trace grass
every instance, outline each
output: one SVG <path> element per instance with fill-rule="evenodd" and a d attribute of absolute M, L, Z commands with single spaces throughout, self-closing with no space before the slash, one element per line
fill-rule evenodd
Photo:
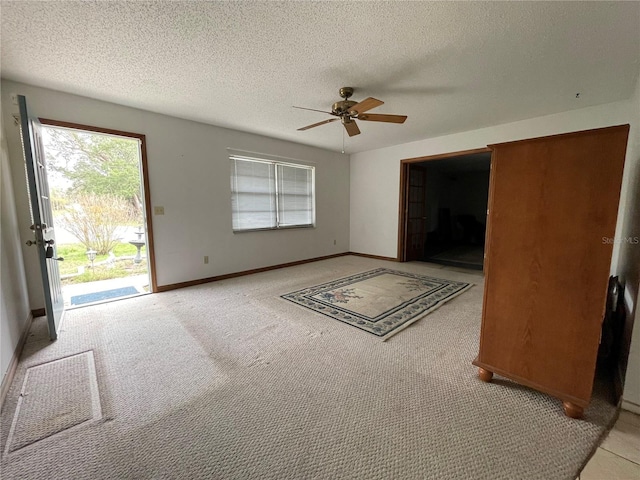
<path fill-rule="evenodd" d="M 62 286 L 67 285 L 92 282 L 102 280 L 106 280 L 125 277 L 147 273 L 147 266 L 145 261 L 137 265 L 133 263 L 133 260 L 121 260 L 116 262 L 111 266 L 98 266 L 86 268 L 85 273 L 62 279 Z"/>
<path fill-rule="evenodd" d="M 63 276 L 73 274 L 78 274 L 78 267 L 85 267 L 85 273 L 69 278 L 63 279 L 63 284 L 80 283 L 123 277 L 145 273 L 147 272 L 147 265 L 144 261 L 138 265 L 134 264 L 133 259 L 126 259 L 118 260 L 111 265 L 95 265 L 100 262 L 108 259 L 108 255 L 100 255 L 95 258 L 93 270 L 86 253 L 86 248 L 81 244 L 67 244 L 57 246 L 57 255 L 63 257 L 64 261 L 59 263 L 60 273 Z M 118 257 L 135 255 L 137 251 L 136 247 L 128 243 L 119 242 L 112 250 L 113 254 Z M 146 247 L 142 246 L 141 252 L 144 253 Z"/>

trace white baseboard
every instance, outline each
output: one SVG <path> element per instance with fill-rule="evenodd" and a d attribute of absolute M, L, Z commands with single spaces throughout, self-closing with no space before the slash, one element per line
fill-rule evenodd
<path fill-rule="evenodd" d="M 637 404 L 623 399 L 621 404 L 621 408 L 630 412 L 640 415 L 640 405 Z"/>
<path fill-rule="evenodd" d="M 34 318 L 32 313 L 30 312 L 20 339 L 15 347 L 13 355 L 6 372 L 0 385 L 0 409 L 1 409 L 16 372 L 18 363 L 20 357 Z"/>

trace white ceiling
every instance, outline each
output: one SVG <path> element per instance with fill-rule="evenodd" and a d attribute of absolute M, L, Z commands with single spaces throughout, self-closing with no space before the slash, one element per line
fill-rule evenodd
<path fill-rule="evenodd" d="M 342 126 L 337 122 L 298 133 L 297 128 L 329 118 L 321 113 L 292 109 L 292 105 L 328 110 L 343 86 L 355 86 L 354 101 L 373 95 L 386 103 L 372 112 L 409 115 L 405 125 L 359 122 L 362 134 L 346 140 L 346 152 L 351 153 L 629 98 L 640 70 L 640 2 L 203 2 L 99 2 L 13 2 L 1 1 L 2 77 L 9 79 L 189 119 L 339 151 L 342 145 Z"/>

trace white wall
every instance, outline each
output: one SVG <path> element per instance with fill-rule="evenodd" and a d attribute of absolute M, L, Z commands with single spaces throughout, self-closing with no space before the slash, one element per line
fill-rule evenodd
<path fill-rule="evenodd" d="M 16 347 L 28 323 L 30 312 L 20 239 L 18 233 L 17 218 L 11 180 L 11 170 L 8 157 L 5 134 L 5 125 L 1 124 L 0 129 L 1 148 L 0 155 L 1 164 L 0 169 L 0 274 L 0 370 L 4 379 Z"/>
<path fill-rule="evenodd" d="M 640 414 L 640 308 L 637 307 L 638 302 L 640 302 L 640 293 L 636 298 L 635 321 L 634 327 L 632 333 L 631 343 L 623 395 L 624 401 L 632 403 L 628 407 L 628 409 Z"/>
<path fill-rule="evenodd" d="M 635 87 L 635 92 L 631 99 L 631 106 L 636 115 L 636 121 L 631 126 L 629 141 L 629 152 L 625 166 L 628 182 L 627 195 L 621 209 L 622 227 L 618 236 L 624 241 L 620 244 L 619 257 L 619 265 L 617 272 L 625 282 L 625 313 L 628 319 L 625 340 L 630 340 L 630 348 L 626 375 L 625 388 L 623 396 L 625 400 L 640 407 L 640 307 L 638 303 L 640 299 L 640 245 L 640 229 L 640 77 Z M 635 317 L 635 327 L 631 331 L 632 321 Z"/>
<path fill-rule="evenodd" d="M 351 178 L 350 201 L 351 214 L 350 251 L 392 257 L 397 257 L 397 250 L 400 163 L 402 159 L 480 148 L 496 143 L 630 123 L 631 127 L 624 172 L 616 233 L 616 239 L 640 236 L 640 79 L 634 95 L 629 101 L 611 103 L 477 130 L 429 139 L 351 155 Z M 635 300 L 638 296 L 638 280 L 640 276 L 640 245 L 621 242 L 614 245 L 611 272 L 620 276 L 626 282 L 627 336 L 631 337 L 632 318 L 637 317 Z M 626 379 L 625 399 L 640 405 L 640 347 L 638 339 L 640 335 L 636 332 L 631 348 Z"/>
<path fill-rule="evenodd" d="M 151 200 L 153 206 L 164 206 L 165 216 L 153 215 L 153 224 L 158 285 L 165 285 L 349 251 L 349 164 L 347 156 L 307 146 L 212 126 L 3 80 L 2 85 L 2 107 L 13 174 L 13 181 L 20 233 L 24 240 L 30 238 L 28 200 L 23 172 L 23 162 L 18 129 L 10 116 L 18 110 L 9 98 L 12 93 L 25 94 L 32 116 L 146 134 Z M 317 228 L 256 232 L 233 234 L 231 225 L 230 168 L 227 148 L 302 160 L 316 166 L 316 194 Z M 32 308 L 43 307 L 43 300 L 35 251 L 23 249 Z M 202 258 L 209 255 L 210 263 L 205 265 Z"/>

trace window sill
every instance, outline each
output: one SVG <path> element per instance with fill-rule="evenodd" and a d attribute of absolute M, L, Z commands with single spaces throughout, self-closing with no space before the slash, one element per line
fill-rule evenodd
<path fill-rule="evenodd" d="M 233 230 L 233 234 L 240 233 L 250 232 L 267 231 L 290 230 L 293 229 L 310 229 L 315 228 L 315 224 L 311 225 L 304 225 L 282 226 L 277 227 L 259 228 L 245 229 L 237 230 Z"/>

